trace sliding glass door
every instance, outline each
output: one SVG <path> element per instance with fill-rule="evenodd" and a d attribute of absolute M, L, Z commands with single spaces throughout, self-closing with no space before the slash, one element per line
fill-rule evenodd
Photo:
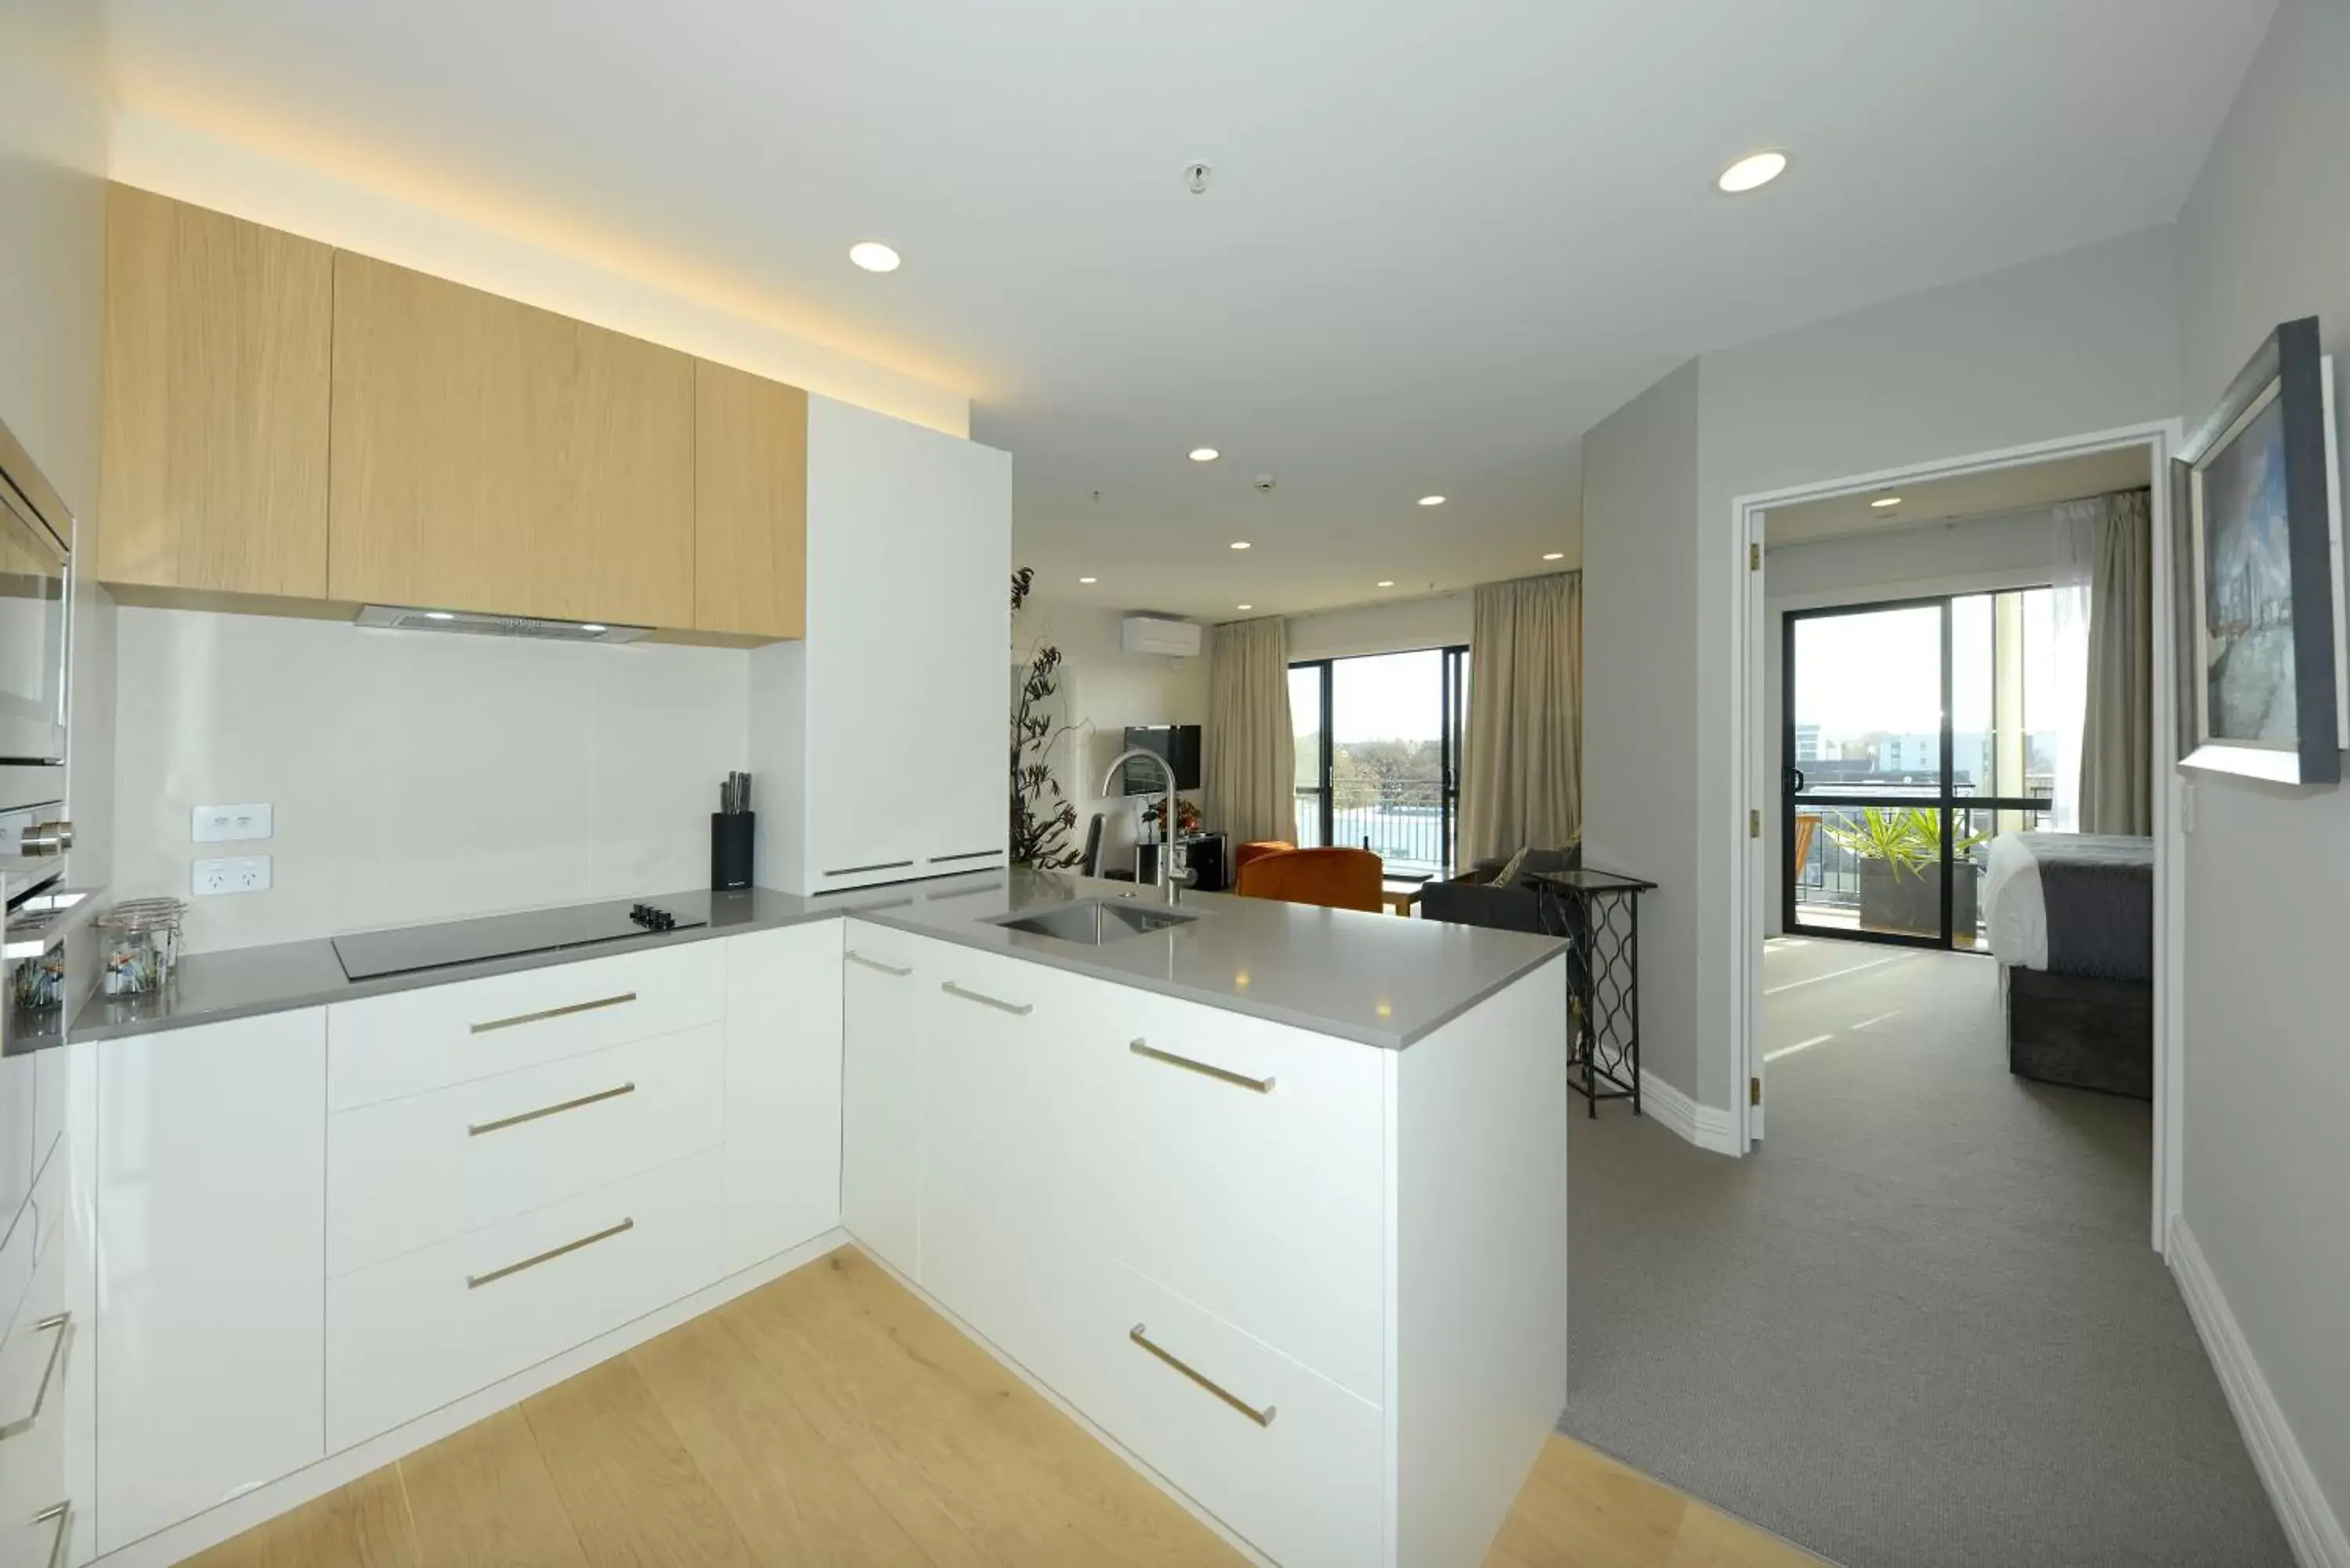
<path fill-rule="evenodd" d="M 1449 873 L 1457 856 L 1459 779 L 1468 672 L 1465 647 L 1305 662 L 1291 667 L 1291 708 L 1296 744 L 1296 799 L 1299 843 L 1366 847 L 1381 856 L 1390 876 L 1424 877 Z"/>
<path fill-rule="evenodd" d="M 2057 705 L 2052 593 L 2043 587 L 1789 612 L 1783 628 L 1783 928 L 1789 931 L 1941 948 L 1981 948 L 1981 844 L 1996 834 L 2040 826 L 2051 808 L 2064 737 Z"/>

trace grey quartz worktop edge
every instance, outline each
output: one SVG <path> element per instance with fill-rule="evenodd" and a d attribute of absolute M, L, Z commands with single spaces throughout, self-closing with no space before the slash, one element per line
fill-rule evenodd
<path fill-rule="evenodd" d="M 67 1043 L 114 1039 L 345 1002 L 606 957 L 648 947 L 722 939 L 844 916 L 1389 1050 L 1403 1049 L 1565 951 L 1560 939 L 1212 895 L 1187 895 L 1182 908 L 1202 918 L 1180 928 L 1091 949 L 1006 930 L 994 919 L 1083 897 L 1155 898 L 1149 889 L 1052 873 L 994 870 L 806 898 L 762 888 L 655 896 L 650 901 L 708 924 L 615 943 L 524 955 L 356 982 L 347 980 L 328 938 L 197 954 L 183 959 L 170 990 L 159 996 L 113 999 L 90 994 L 72 1012 L 63 1034 Z"/>

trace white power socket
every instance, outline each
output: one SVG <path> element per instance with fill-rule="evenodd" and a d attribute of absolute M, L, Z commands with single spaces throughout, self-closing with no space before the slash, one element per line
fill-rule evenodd
<path fill-rule="evenodd" d="M 272 858 L 266 855 L 196 860 L 192 869 L 192 892 L 196 897 L 265 891 L 272 886 Z"/>
<path fill-rule="evenodd" d="M 273 808 L 267 802 L 240 805 L 195 806 L 192 814 L 192 840 L 198 843 L 242 840 L 266 839 L 273 836 Z"/>

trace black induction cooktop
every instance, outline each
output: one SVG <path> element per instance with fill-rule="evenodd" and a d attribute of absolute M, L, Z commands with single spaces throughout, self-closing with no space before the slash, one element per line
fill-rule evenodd
<path fill-rule="evenodd" d="M 627 941 L 664 931 L 691 929 L 707 924 L 648 903 L 610 901 L 336 936 L 331 941 L 347 978 L 352 981 L 515 956 Z"/>

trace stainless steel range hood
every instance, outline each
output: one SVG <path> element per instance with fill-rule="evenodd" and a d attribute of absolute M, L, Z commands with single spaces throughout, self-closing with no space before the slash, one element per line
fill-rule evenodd
<path fill-rule="evenodd" d="M 596 622 L 579 622 L 539 618 L 369 605 L 362 607 L 355 622 L 359 627 L 472 634 L 545 640 L 618 644 L 634 641 L 650 634 L 650 628 Z"/>

